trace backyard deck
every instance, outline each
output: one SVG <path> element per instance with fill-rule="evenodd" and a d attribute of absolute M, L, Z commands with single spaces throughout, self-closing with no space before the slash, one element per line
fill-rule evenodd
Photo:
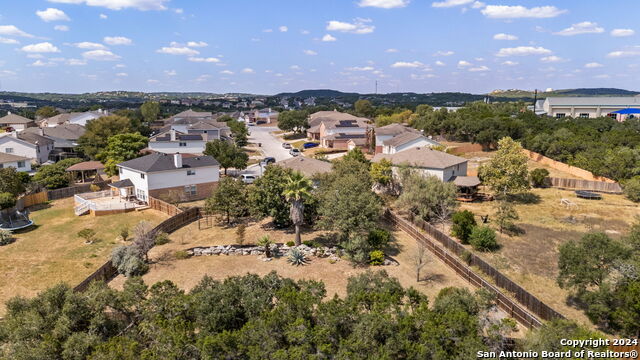
<path fill-rule="evenodd" d="M 79 216 L 89 213 L 92 215 L 97 216 L 128 212 L 129 211 L 140 210 L 148 207 L 148 204 L 137 201 L 126 199 L 118 195 L 114 196 L 110 189 L 98 192 L 81 194 L 75 195 L 75 214 Z"/>

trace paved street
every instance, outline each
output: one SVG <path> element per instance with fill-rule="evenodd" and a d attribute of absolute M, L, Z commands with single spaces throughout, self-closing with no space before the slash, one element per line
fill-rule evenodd
<path fill-rule="evenodd" d="M 282 148 L 282 142 L 270 133 L 270 132 L 279 130 L 277 127 L 265 127 L 253 126 L 249 128 L 250 134 L 249 141 L 253 143 L 260 143 L 262 144 L 261 148 L 264 153 L 264 157 L 274 157 L 278 161 L 279 161 L 291 158 L 287 149 Z M 248 167 L 243 173 L 250 173 L 259 175 L 261 171 L 260 166 L 257 164 Z"/>

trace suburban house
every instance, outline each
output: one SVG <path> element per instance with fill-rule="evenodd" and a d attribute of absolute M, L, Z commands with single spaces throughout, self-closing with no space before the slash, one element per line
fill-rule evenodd
<path fill-rule="evenodd" d="M 431 175 L 435 176 L 441 180 L 447 182 L 453 181 L 461 177 L 467 177 L 467 159 L 432 149 L 429 147 L 416 147 L 392 154 L 376 154 L 371 161 L 375 162 L 379 162 L 383 159 L 387 159 L 391 162 L 395 172 L 396 174 L 399 166 L 408 166 L 421 171 L 426 175 Z"/>
<path fill-rule="evenodd" d="M 171 130 L 163 132 L 150 138 L 148 146 L 148 149 L 157 152 L 171 154 L 176 153 L 201 154 L 204 152 L 207 142 L 219 138 L 219 133 L 200 133 L 188 134 L 172 129 Z M 214 136 L 210 140 L 209 136 Z"/>
<path fill-rule="evenodd" d="M 8 168 L 10 167 L 14 168 L 19 172 L 31 172 L 31 162 L 29 158 L 24 157 L 11 154 L 0 153 L 0 169 L 4 168 Z"/>
<path fill-rule="evenodd" d="M 13 133 L 0 134 L 0 152 L 8 154 L 16 155 L 28 158 L 33 162 L 41 164 L 47 162 L 49 157 L 50 152 L 54 149 L 54 141 L 46 137 L 35 134 L 23 132 L 24 133 L 11 132 Z"/>
<path fill-rule="evenodd" d="M 359 118 L 353 115 L 346 113 L 339 112 L 334 110 L 335 111 L 321 111 L 311 114 L 308 119 L 308 123 L 309 127 L 307 130 L 307 137 L 311 140 L 320 140 L 320 125 L 325 122 L 330 122 L 344 120 L 352 120 L 363 119 L 365 122 L 369 120 L 364 118 Z"/>
<path fill-rule="evenodd" d="M 54 147 L 49 156 L 49 160 L 55 162 L 68 158 L 79 157 L 79 155 L 76 149 L 78 145 L 78 140 L 86 131 L 84 126 L 73 124 L 63 124 L 55 127 L 33 128 L 28 128 L 23 132 L 43 136 L 54 141 Z"/>
<path fill-rule="evenodd" d="M 30 127 L 35 127 L 37 126 L 34 120 L 29 119 L 9 112 L 6 116 L 0 118 L 0 130 L 9 128 L 15 131 L 22 131 Z"/>
<path fill-rule="evenodd" d="M 100 110 L 78 113 L 65 113 L 41 120 L 39 124 L 40 127 L 54 127 L 65 124 L 73 124 L 82 126 L 86 126 L 87 122 L 102 117 L 112 115 L 106 110 L 98 109 Z"/>
<path fill-rule="evenodd" d="M 312 178 L 318 175 L 330 172 L 332 169 L 332 164 L 329 162 L 319 160 L 312 158 L 299 156 L 277 162 L 273 165 L 299 172 L 309 178 Z"/>
<path fill-rule="evenodd" d="M 371 127 L 369 124 L 369 119 L 357 117 L 352 115 L 335 111 L 322 111 L 310 115 L 308 122 L 309 126 L 307 133 L 307 137 L 311 140 L 319 140 L 321 147 L 347 150 L 351 146 L 366 146 L 368 138 L 368 132 Z M 349 145 L 350 140 L 354 140 Z"/>
<path fill-rule="evenodd" d="M 558 118 L 569 117 L 594 118 L 604 116 L 608 116 L 620 120 L 624 120 L 619 115 L 612 112 L 630 108 L 640 108 L 640 96 L 626 97 L 547 97 L 541 105 L 542 107 L 540 110 L 540 103 L 536 103 L 536 113 L 545 114 L 552 117 Z"/>
<path fill-rule="evenodd" d="M 172 117 L 164 121 L 164 125 L 160 131 L 162 132 L 166 132 L 170 130 L 175 130 L 184 134 L 207 134 L 207 138 L 211 140 L 224 138 L 229 136 L 231 130 L 225 122 L 217 122 L 211 112 L 196 112 L 192 110 L 187 110 Z"/>
<path fill-rule="evenodd" d="M 405 132 L 405 133 L 395 136 L 383 142 L 383 147 L 382 154 L 393 154 L 409 149 L 417 147 L 432 147 L 439 146 L 439 143 L 429 138 L 424 136 L 420 133 L 416 132 Z"/>
<path fill-rule="evenodd" d="M 120 181 L 111 184 L 111 188 L 117 188 L 122 196 L 133 196 L 138 200 L 147 202 L 149 197 L 160 198 L 173 193 L 181 199 L 190 200 L 199 200 L 210 196 L 219 181 L 220 165 L 212 156 L 188 156 L 181 154 L 173 154 L 155 153 L 118 164 L 119 177 Z"/>

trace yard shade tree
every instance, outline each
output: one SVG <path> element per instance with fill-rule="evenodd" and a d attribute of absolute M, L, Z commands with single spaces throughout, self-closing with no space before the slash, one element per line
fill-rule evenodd
<path fill-rule="evenodd" d="M 381 159 L 381 161 L 371 164 L 370 174 L 375 186 L 382 189 L 386 189 L 392 186 L 393 179 L 392 164 L 388 159 Z"/>
<path fill-rule="evenodd" d="M 35 182 L 49 189 L 54 189 L 63 188 L 69 186 L 70 180 L 70 176 L 63 167 L 54 164 L 52 165 L 45 165 L 39 168 L 33 178 L 34 182 Z"/>
<path fill-rule="evenodd" d="M 343 156 L 342 160 L 346 161 L 350 161 L 351 160 L 360 162 L 364 164 L 370 165 L 369 159 L 368 161 L 360 148 L 356 147 L 349 151 Z"/>
<path fill-rule="evenodd" d="M 284 195 L 285 185 L 292 171 L 279 166 L 269 165 L 262 176 L 256 179 L 249 189 L 248 193 L 249 207 L 251 215 L 261 219 L 267 217 L 271 217 L 275 227 L 282 228 L 289 226 L 291 222 L 289 213 L 290 207 Z"/>
<path fill-rule="evenodd" d="M 368 100 L 362 99 L 358 99 L 354 104 L 354 108 L 357 115 L 364 117 L 372 118 L 375 114 L 375 109 L 370 101 Z"/>
<path fill-rule="evenodd" d="M 278 128 L 284 131 L 292 131 L 296 133 L 303 133 L 308 127 L 308 112 L 301 110 L 282 111 L 278 116 Z"/>
<path fill-rule="evenodd" d="M 107 145 L 101 152 L 96 155 L 96 158 L 105 164 L 105 172 L 110 176 L 116 176 L 118 171 L 116 165 L 122 162 L 134 159 L 141 156 L 140 151 L 148 146 L 148 138 L 145 137 L 138 133 L 126 133 L 112 136 L 107 140 Z"/>
<path fill-rule="evenodd" d="M 628 180 L 623 184 L 624 188 L 624 193 L 626 197 L 630 200 L 634 202 L 640 202 L 640 176 L 636 176 L 633 178 Z"/>
<path fill-rule="evenodd" d="M 495 211 L 495 218 L 501 235 L 505 230 L 509 231 L 513 230 L 515 225 L 514 221 L 519 219 L 519 216 L 515 207 L 512 203 L 504 199 L 503 199 L 496 202 Z"/>
<path fill-rule="evenodd" d="M 295 171 L 289 175 L 283 191 L 285 198 L 290 204 L 290 218 L 295 228 L 295 242 L 296 246 L 302 245 L 301 244 L 300 226 L 304 223 L 304 213 L 305 201 L 312 196 L 313 186 L 312 181 L 304 176 L 302 173 Z"/>
<path fill-rule="evenodd" d="M 494 157 L 487 163 L 482 165 L 479 170 L 479 176 L 485 184 L 489 185 L 495 193 L 502 196 L 522 192 L 529 189 L 528 172 L 528 158 L 523 152 L 522 146 L 509 137 L 504 137 L 498 143 L 498 149 Z"/>
<path fill-rule="evenodd" d="M 101 152 L 108 144 L 108 139 L 112 136 L 119 134 L 129 133 L 133 132 L 132 124 L 130 119 L 125 117 L 113 115 L 99 118 L 94 120 L 88 121 L 86 125 L 86 132 L 78 139 L 79 149 L 87 156 L 95 160 L 97 154 Z"/>
<path fill-rule="evenodd" d="M 248 211 L 247 190 L 245 185 L 240 181 L 230 177 L 225 177 L 220 180 L 218 185 L 210 197 L 206 200 L 205 209 L 210 213 L 220 215 L 228 225 L 235 221 L 239 218 L 247 215 Z"/>
<path fill-rule="evenodd" d="M 14 194 L 7 192 L 0 192 L 0 210 L 4 210 L 12 208 L 16 205 L 17 198 Z"/>
<path fill-rule="evenodd" d="M 26 190 L 21 177 L 15 168 L 11 167 L 7 167 L 5 168 L 0 168 L 0 193 L 9 193 L 15 196 L 17 196 Z"/>
<path fill-rule="evenodd" d="M 462 244 L 469 244 L 469 239 L 474 227 L 477 225 L 474 215 L 470 210 L 466 210 L 456 212 L 452 216 L 452 224 L 451 231 L 452 235 L 459 239 Z"/>
<path fill-rule="evenodd" d="M 158 102 L 151 101 L 147 101 L 141 105 L 140 110 L 145 122 L 151 123 L 157 120 L 161 110 Z"/>
<path fill-rule="evenodd" d="M 606 339 L 605 335 L 599 332 L 591 330 L 584 326 L 580 325 L 573 321 L 564 319 L 555 319 L 545 323 L 540 327 L 532 330 L 527 333 L 518 350 L 523 351 L 535 351 L 540 354 L 542 351 L 553 352 L 560 352 L 575 351 L 575 347 L 568 345 L 563 345 L 561 340 L 566 339 L 578 340 L 597 339 Z M 580 348 L 583 350 L 590 350 L 602 352 L 607 350 L 607 346 L 595 347 L 588 345 Z"/>
<path fill-rule="evenodd" d="M 224 170 L 226 176 L 228 168 L 246 169 L 249 157 L 243 150 L 234 144 L 223 140 L 213 140 L 215 141 L 208 142 L 203 153 L 213 157 L 218 161 Z"/>
<path fill-rule="evenodd" d="M 451 213 L 457 208 L 458 204 L 456 200 L 457 194 L 457 187 L 452 183 L 445 183 L 434 176 L 425 176 L 415 169 L 407 168 L 403 168 L 400 172 L 400 180 L 402 188 L 401 193 L 396 202 L 396 205 L 405 210 L 413 213 L 425 221 L 437 221 L 444 223 Z"/>
<path fill-rule="evenodd" d="M 238 147 L 245 147 L 248 143 L 248 138 L 249 132 L 246 125 L 242 122 L 238 121 L 234 119 L 230 119 L 232 120 L 227 121 L 227 125 L 229 126 L 234 142 Z"/>
<path fill-rule="evenodd" d="M 36 116 L 41 119 L 48 118 L 55 116 L 59 114 L 59 112 L 55 107 L 51 106 L 46 106 L 39 108 L 36 112 Z"/>

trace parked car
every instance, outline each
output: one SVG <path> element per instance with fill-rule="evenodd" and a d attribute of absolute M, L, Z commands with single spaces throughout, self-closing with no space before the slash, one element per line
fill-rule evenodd
<path fill-rule="evenodd" d="M 241 181 L 245 183 L 246 184 L 251 184 L 256 180 L 256 176 L 252 174 L 241 174 L 240 177 Z"/>
<path fill-rule="evenodd" d="M 269 164 L 277 162 L 275 161 L 277 160 L 273 157 L 266 157 L 260 162 L 265 166 Z"/>
<path fill-rule="evenodd" d="M 295 156 L 299 156 L 301 154 L 300 150 L 296 148 L 292 148 L 289 152 L 289 154 L 295 157 Z"/>
<path fill-rule="evenodd" d="M 251 122 L 248 122 L 247 125 L 250 126 L 255 126 L 255 123 Z"/>
<path fill-rule="evenodd" d="M 303 148 L 306 149 L 317 147 L 320 145 L 317 143 L 311 142 L 307 142 L 303 144 Z"/>
<path fill-rule="evenodd" d="M 259 120 L 255 122 L 257 123 L 255 124 L 260 125 L 265 124 L 268 122 L 265 120 Z"/>
<path fill-rule="evenodd" d="M 290 143 L 284 143 L 283 142 L 282 147 L 286 149 L 291 149 L 292 147 Z"/>

